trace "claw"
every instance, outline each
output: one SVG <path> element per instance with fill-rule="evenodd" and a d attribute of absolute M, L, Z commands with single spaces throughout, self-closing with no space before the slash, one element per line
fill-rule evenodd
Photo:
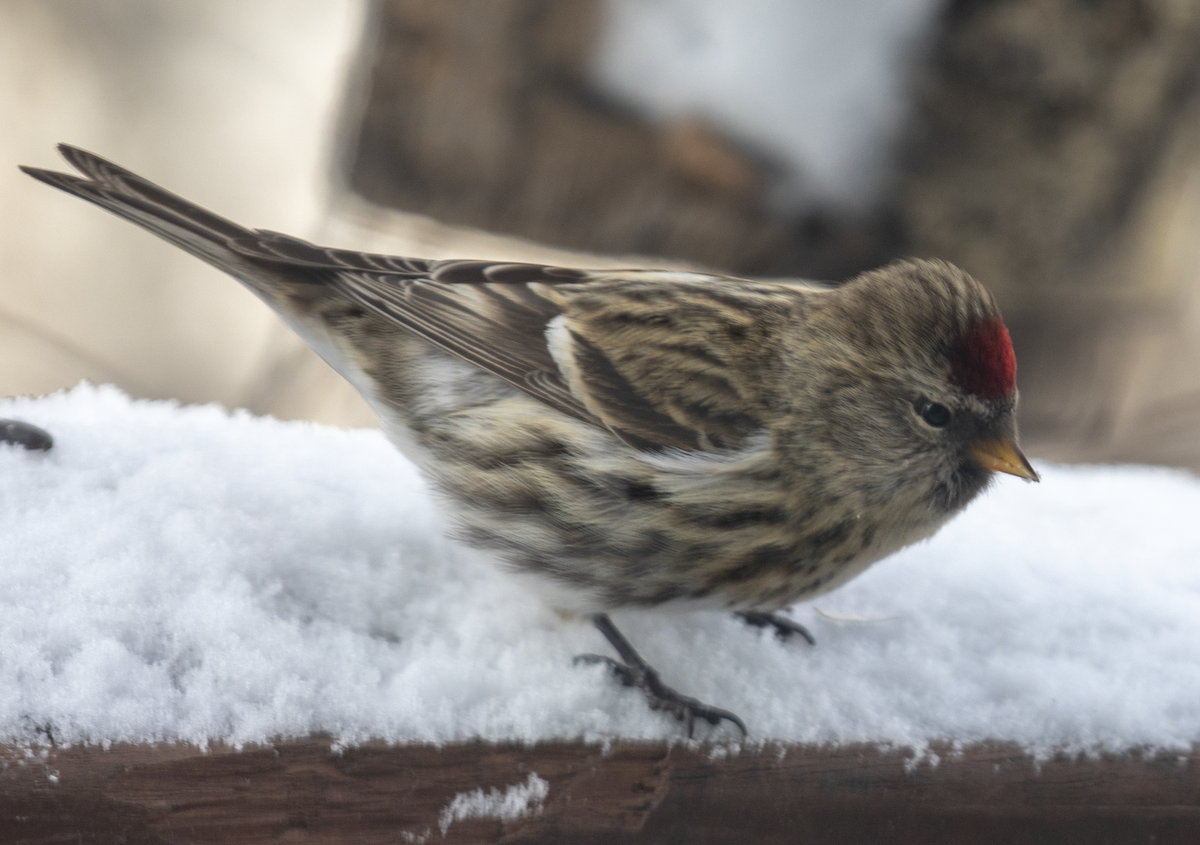
<path fill-rule="evenodd" d="M 748 732 L 744 722 L 732 712 L 706 704 L 694 698 L 680 694 L 662 682 L 657 672 L 643 660 L 603 613 L 594 617 L 594 624 L 609 640 L 621 655 L 625 663 L 606 656 L 594 654 L 583 654 L 574 658 L 575 664 L 606 664 L 623 685 L 638 688 L 648 697 L 650 709 L 667 712 L 686 724 L 689 739 L 693 737 L 696 717 L 701 718 L 715 727 L 725 720 L 737 727 L 743 736 L 747 736 Z"/>
<path fill-rule="evenodd" d="M 633 672 L 629 667 L 610 657 L 588 653 L 575 656 L 573 660 L 574 665 L 585 664 L 591 665 L 600 664 L 607 665 L 612 674 L 618 678 L 624 686 L 637 686 Z"/>
<path fill-rule="evenodd" d="M 771 626 L 775 629 L 776 636 L 783 641 L 794 635 L 798 635 L 805 639 L 811 646 L 816 644 L 815 638 L 805 626 L 781 614 L 769 612 L 741 612 L 734 614 L 748 624 L 760 628 Z"/>

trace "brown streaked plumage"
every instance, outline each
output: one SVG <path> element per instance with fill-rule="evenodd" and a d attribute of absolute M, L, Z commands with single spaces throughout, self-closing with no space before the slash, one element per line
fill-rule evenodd
<path fill-rule="evenodd" d="M 462 537 L 544 584 L 556 607 L 590 614 L 622 657 L 617 673 L 682 719 L 740 719 L 667 689 L 604 615 L 614 608 L 690 604 L 742 611 L 752 623 L 803 631 L 772 612 L 837 587 L 882 557 L 929 536 L 985 488 L 995 469 L 1037 480 L 1016 444 L 1015 361 L 992 295 L 959 269 L 940 261 L 902 261 L 863 275 L 842 287 L 755 281 L 684 272 L 600 271 L 474 261 L 431 261 L 326 249 L 277 233 L 248 229 L 218 217 L 94 155 L 63 145 L 60 151 L 86 178 L 23 167 L 31 175 L 125 217 L 236 277 L 271 306 L 373 405 L 389 438 L 416 461 L 445 497 Z"/>

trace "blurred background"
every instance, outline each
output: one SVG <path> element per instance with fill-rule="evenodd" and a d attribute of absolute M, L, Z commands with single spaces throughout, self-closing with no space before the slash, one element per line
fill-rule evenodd
<path fill-rule="evenodd" d="M 361 399 L 237 283 L 134 227 L 21 175 L 15 165 L 60 166 L 52 146 L 61 140 L 91 149 L 245 225 L 281 230 L 328 244 L 433 257 L 479 257 L 599 266 L 666 265 L 716 269 L 741 275 L 845 279 L 897 256 L 941 257 L 963 266 L 997 293 L 1018 352 L 1023 446 L 1034 456 L 1061 460 L 1146 462 L 1200 468 L 1200 0 L 445 0 L 5 0 L 0 5 L 0 103 L 8 116 L 0 140 L 0 395 L 47 393 L 86 380 L 115 383 L 136 396 L 222 403 L 263 413 L 351 426 L 375 424 Z"/>

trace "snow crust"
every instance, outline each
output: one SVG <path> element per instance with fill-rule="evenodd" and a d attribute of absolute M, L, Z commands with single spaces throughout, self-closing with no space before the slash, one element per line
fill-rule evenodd
<path fill-rule="evenodd" d="M 57 444 L 44 455 L 0 444 L 0 742 L 222 741 L 239 744 L 328 732 L 336 742 L 585 739 L 680 737 L 680 727 L 596 666 L 573 666 L 573 655 L 610 650 L 587 622 L 563 620 L 480 554 L 445 539 L 435 502 L 413 468 L 375 430 L 348 431 L 162 402 L 132 401 L 114 388 L 84 386 L 43 399 L 0 400 L 0 417 L 17 417 L 50 430 Z M 818 646 L 782 641 L 724 614 L 616 613 L 613 619 L 671 685 L 742 716 L 755 740 L 842 743 L 864 740 L 921 747 L 931 740 L 1012 740 L 1034 749 L 1187 748 L 1200 737 L 1200 479 L 1178 472 L 1140 467 L 1068 467 L 1038 464 L 1042 485 L 1004 480 L 935 538 L 879 564 L 853 583 L 794 614 L 816 634 Z M 729 728 L 701 737 L 737 739 Z"/>

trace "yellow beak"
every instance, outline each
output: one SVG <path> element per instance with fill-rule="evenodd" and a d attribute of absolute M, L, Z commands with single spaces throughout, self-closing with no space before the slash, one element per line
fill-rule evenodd
<path fill-rule="evenodd" d="M 987 469 L 1006 473 L 1036 482 L 1041 480 L 1017 445 L 1011 438 L 1003 437 L 995 440 L 980 440 L 972 444 L 970 453 L 972 458 Z"/>

